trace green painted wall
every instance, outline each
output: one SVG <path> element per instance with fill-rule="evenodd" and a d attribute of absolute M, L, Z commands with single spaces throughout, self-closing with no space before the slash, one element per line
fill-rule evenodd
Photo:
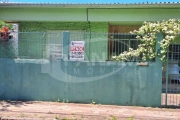
<path fill-rule="evenodd" d="M 127 63 L 119 62 L 89 62 L 55 61 L 43 60 L 11 59 L 0 59 L 0 99 L 3 100 L 25 100 L 48 101 L 57 101 L 59 97 L 61 101 L 64 99 L 70 102 L 91 103 L 93 99 L 96 103 L 105 104 L 125 105 L 142 106 L 161 107 L 161 93 L 162 71 L 159 63 L 155 62 L 150 62 L 148 66 L 137 66 L 135 62 L 125 62 Z"/>
<path fill-rule="evenodd" d="M 152 21 L 159 21 L 166 20 L 174 18 L 179 18 L 180 16 L 179 11 L 180 13 L 180 9 L 178 8 L 167 9 L 159 8 L 160 9 L 155 8 L 147 9 L 149 8 L 139 9 L 135 9 L 131 8 L 133 9 L 89 9 L 89 20 L 92 21 L 104 21 L 125 23 L 126 22 L 130 24 L 131 22 L 135 22 Z"/>
<path fill-rule="evenodd" d="M 0 18 L 3 20 L 20 21 L 71 21 L 87 21 L 86 10 L 85 8 L 81 9 L 77 9 L 69 8 L 70 9 L 65 8 L 61 9 L 57 8 L 33 8 L 27 7 L 25 8 L 0 8 L 1 13 L 0 14 Z"/>
<path fill-rule="evenodd" d="M 87 11 L 87 8 L 61 8 L 55 7 L 57 8 L 33 7 L 29 7 L 31 6 L 27 7 L 8 7 L 10 8 L 2 7 L 0 9 L 0 17 L 2 20 L 11 21 L 49 21 L 60 22 L 58 21 L 65 22 L 75 22 L 73 21 L 80 22 L 87 22 L 87 18 L 90 22 L 106 22 L 115 23 L 130 24 L 134 23 L 135 24 L 140 23 L 141 25 L 143 21 L 154 21 L 165 20 L 173 18 L 179 18 L 180 9 L 178 7 L 166 8 L 159 7 L 157 6 L 153 8 L 113 8 L 107 9 L 109 8 L 89 8 Z"/>
<path fill-rule="evenodd" d="M 70 40 L 79 40 L 77 36 L 81 34 L 85 35 L 84 36 L 85 46 L 85 51 L 86 57 L 85 55 L 85 60 L 107 60 L 108 42 L 108 34 L 107 36 L 108 30 L 108 23 L 102 22 L 93 22 L 89 24 L 90 23 L 84 22 L 20 22 L 19 25 L 19 31 L 29 31 L 26 33 L 20 33 L 19 36 L 19 57 L 32 58 L 36 59 L 38 58 L 42 58 L 43 56 L 43 46 L 46 42 L 47 37 L 42 37 L 44 33 L 42 32 L 46 32 L 49 30 L 81 30 L 88 33 L 72 33 L 73 38 Z M 31 33 L 31 32 L 39 31 L 36 33 Z M 62 41 L 62 39 L 60 36 L 60 41 Z"/>

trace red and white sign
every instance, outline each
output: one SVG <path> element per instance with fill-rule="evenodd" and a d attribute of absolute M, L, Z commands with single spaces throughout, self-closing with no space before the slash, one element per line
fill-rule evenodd
<path fill-rule="evenodd" d="M 71 46 L 71 50 L 69 51 L 77 51 L 84 52 L 84 47 L 78 46 Z"/>
<path fill-rule="evenodd" d="M 84 60 L 84 41 L 71 41 L 70 50 L 70 60 L 77 61 Z"/>

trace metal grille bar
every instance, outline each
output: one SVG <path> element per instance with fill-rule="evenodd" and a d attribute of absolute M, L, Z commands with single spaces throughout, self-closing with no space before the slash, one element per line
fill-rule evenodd
<path fill-rule="evenodd" d="M 162 82 L 162 106 L 169 107 L 180 107 L 180 44 L 171 44 L 168 51 L 167 56 L 167 61 L 163 66 L 163 76 L 164 80 Z"/>
<path fill-rule="evenodd" d="M 62 30 L 49 30 L 51 31 L 43 32 L 22 32 L 14 33 L 13 38 L 6 41 L 0 41 L 0 57 L 10 58 L 29 59 L 50 59 L 54 58 L 57 59 L 61 59 L 62 57 Z M 74 30 L 70 32 L 70 40 L 73 41 L 77 41 L 81 40 L 85 41 L 85 60 L 89 60 L 96 61 L 96 60 L 101 61 L 111 60 L 112 56 L 116 55 L 116 56 L 124 52 L 129 50 L 129 48 L 136 49 L 137 49 L 139 44 L 140 44 L 140 40 L 136 39 L 136 35 L 131 34 L 113 33 L 102 33 L 78 31 Z M 137 61 L 141 61 L 140 57 L 135 60 Z"/>

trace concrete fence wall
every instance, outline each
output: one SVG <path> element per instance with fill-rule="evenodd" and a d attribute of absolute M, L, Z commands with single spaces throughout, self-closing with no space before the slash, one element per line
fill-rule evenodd
<path fill-rule="evenodd" d="M 93 101 L 97 103 L 104 104 L 129 105 L 147 106 L 156 107 L 161 106 L 161 93 L 162 71 L 161 69 L 162 65 L 161 61 L 157 58 L 154 62 L 149 62 L 147 66 L 138 66 L 136 62 L 120 62 L 106 61 L 102 62 L 76 61 L 70 61 L 66 59 L 68 50 L 64 47 L 66 50 L 63 49 L 64 54 L 64 58 L 61 60 L 51 60 L 29 59 L 12 59 L 0 58 L 0 100 L 29 100 L 52 101 L 57 101 L 59 97 L 60 101 L 76 102 L 85 103 L 90 103 Z M 67 41 L 69 38 L 68 33 L 64 33 L 63 41 L 63 46 L 65 46 L 69 43 Z"/>

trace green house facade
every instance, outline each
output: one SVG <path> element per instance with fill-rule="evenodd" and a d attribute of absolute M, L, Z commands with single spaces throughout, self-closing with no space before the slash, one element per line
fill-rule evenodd
<path fill-rule="evenodd" d="M 131 31 L 140 27 L 144 21 L 156 21 L 167 20 L 171 18 L 180 18 L 180 3 L 153 3 L 131 4 L 74 4 L 52 3 L 6 3 L 0 2 L 0 19 L 9 22 L 14 23 L 18 23 L 19 27 L 19 32 L 56 32 L 68 31 L 81 33 L 87 32 L 93 35 L 87 35 L 80 38 L 77 40 L 83 40 L 86 42 L 85 47 L 85 60 L 93 60 L 97 59 L 105 61 L 109 59 L 108 55 L 110 55 L 108 51 L 110 42 L 108 42 L 109 38 L 108 33 L 114 33 L 115 31 L 119 33 L 128 33 Z M 44 46 L 40 46 L 37 44 L 44 44 L 48 43 L 48 34 L 42 40 L 43 33 L 37 35 L 33 34 L 19 34 L 18 45 L 18 57 L 24 57 L 31 56 L 31 58 L 45 58 L 48 56 L 45 51 L 46 47 Z M 57 43 L 57 42 L 61 43 L 61 35 L 58 39 L 57 36 L 53 42 Z M 95 35 L 92 33 L 107 33 L 102 35 Z M 26 51 L 27 45 L 31 52 Z M 97 37 L 102 39 L 97 41 Z M 71 40 L 75 40 L 73 36 Z M 93 57 L 97 55 L 99 57 Z M 96 55 L 91 54 L 95 53 Z"/>
<path fill-rule="evenodd" d="M 131 47 L 136 49 L 139 44 L 135 38 L 135 35 L 129 34 L 129 32 L 139 28 L 143 23 L 145 21 L 160 21 L 175 18 L 180 18 L 180 3 L 149 3 L 127 4 L 74 4 L 52 3 L 28 3 L 0 2 L 0 19 L 8 23 L 16 24 L 18 27 L 17 31 L 13 33 L 16 37 L 8 41 L 0 41 L 0 100 L 32 100 L 49 101 L 66 100 L 70 102 L 90 103 L 92 100 L 99 104 L 131 105 L 144 106 L 159 107 L 164 104 L 161 99 L 162 93 L 162 62 L 159 57 L 156 57 L 154 61 L 145 61 L 145 64 L 139 63 L 139 61 L 129 61 L 123 62 L 111 61 L 110 57 L 118 54 Z M 71 41 L 85 41 L 85 54 L 84 61 L 72 61 L 68 59 Z M 161 41 L 164 37 L 160 34 L 157 34 L 156 42 Z M 111 41 L 116 39 L 116 38 L 121 40 L 117 46 Z M 156 51 L 160 51 L 160 45 L 156 43 Z M 114 50 L 116 47 L 120 48 L 118 52 Z M 57 59 L 51 59 L 55 55 Z M 175 42 L 179 41 L 178 38 Z M 122 44 L 126 46 L 121 46 Z"/>

